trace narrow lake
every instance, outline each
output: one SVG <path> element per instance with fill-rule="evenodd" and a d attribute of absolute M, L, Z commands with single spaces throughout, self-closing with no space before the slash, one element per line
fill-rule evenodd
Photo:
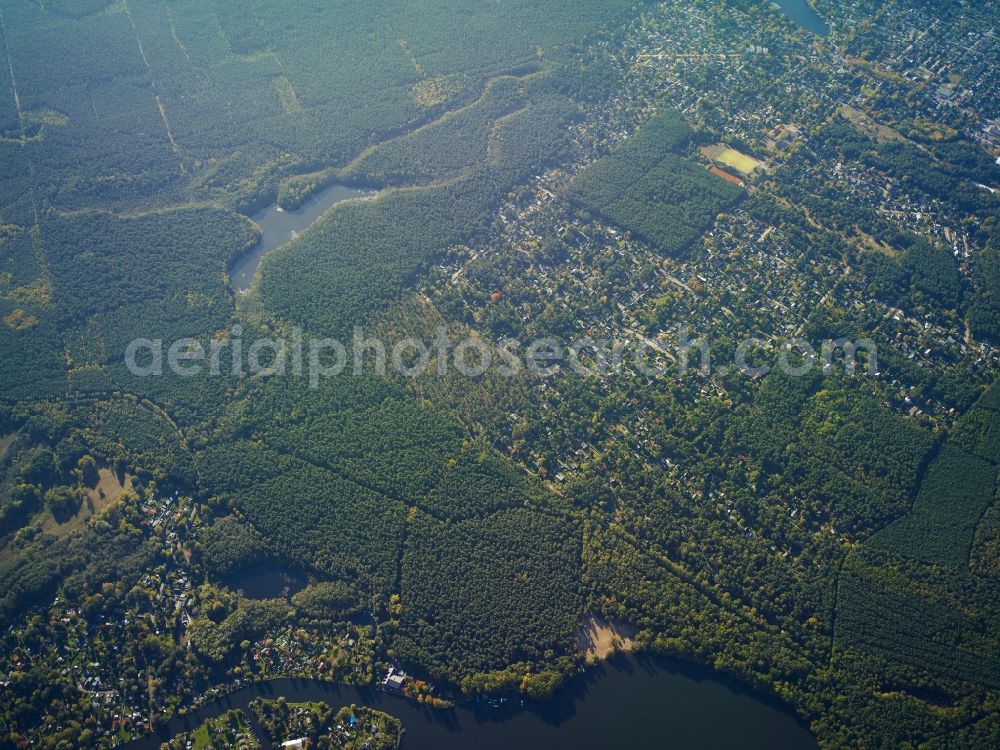
<path fill-rule="evenodd" d="M 788 18 L 809 32 L 821 36 L 826 36 L 831 32 L 828 25 L 807 0 L 772 0 Z"/>
<path fill-rule="evenodd" d="M 317 193 L 295 210 L 284 210 L 275 204 L 251 217 L 262 228 L 262 235 L 255 245 L 230 265 L 229 272 L 230 283 L 236 292 L 243 293 L 249 290 L 258 267 L 263 256 L 294 239 L 297 234 L 302 232 L 333 205 L 347 200 L 374 195 L 374 191 L 335 185 L 331 185 Z"/>
<path fill-rule="evenodd" d="M 272 699 L 283 696 L 290 702 L 323 701 L 335 707 L 353 704 L 371 706 L 400 718 L 406 730 L 401 750 L 534 750 L 607 750 L 611 748 L 682 748 L 686 750 L 774 750 L 815 750 L 818 745 L 805 727 L 777 704 L 708 669 L 654 657 L 619 656 L 577 678 L 547 702 L 521 705 L 520 700 L 509 700 L 499 708 L 477 702 L 448 711 L 434 711 L 409 700 L 382 691 L 311 680 L 279 679 L 249 686 L 202 707 L 188 716 L 175 718 L 159 732 L 123 745 L 129 750 L 157 750 L 161 742 L 182 731 L 193 729 L 206 719 L 235 708 L 245 709 L 257 696 Z"/>

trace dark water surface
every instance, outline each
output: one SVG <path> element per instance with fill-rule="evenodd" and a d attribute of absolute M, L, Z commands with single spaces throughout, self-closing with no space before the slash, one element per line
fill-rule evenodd
<path fill-rule="evenodd" d="M 262 257 L 269 252 L 287 243 L 309 226 L 332 206 L 343 201 L 373 195 L 374 191 L 336 185 L 332 185 L 320 191 L 295 210 L 284 210 L 275 204 L 251 217 L 262 229 L 261 239 L 229 267 L 230 283 L 236 292 L 245 292 L 249 290 Z"/>
<path fill-rule="evenodd" d="M 821 36 L 826 36 L 831 32 L 828 25 L 807 0 L 772 0 L 788 18 L 809 32 Z"/>
<path fill-rule="evenodd" d="M 302 572 L 288 569 L 280 565 L 269 563 L 262 563 L 238 572 L 225 580 L 225 585 L 232 590 L 240 592 L 248 599 L 263 599 L 288 598 L 305 588 L 308 582 L 306 574 Z"/>
<path fill-rule="evenodd" d="M 613 750 L 617 748 L 676 748 L 680 750 L 815 750 L 817 744 L 805 727 L 773 701 L 707 669 L 653 657 L 619 656 L 575 679 L 548 702 L 521 704 L 520 699 L 510 699 L 498 709 L 486 703 L 473 703 L 448 711 L 433 711 L 401 697 L 369 688 L 359 688 L 314 680 L 280 679 L 249 686 L 211 703 L 185 717 L 175 718 L 160 732 L 124 745 L 131 750 L 156 750 L 161 742 L 231 708 L 246 709 L 252 699 L 285 697 L 290 702 L 323 701 L 335 707 L 353 704 L 370 706 L 400 718 L 406 731 L 401 750 Z"/>

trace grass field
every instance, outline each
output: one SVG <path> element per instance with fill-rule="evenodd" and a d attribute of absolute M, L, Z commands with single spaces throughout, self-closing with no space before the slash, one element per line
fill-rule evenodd
<path fill-rule="evenodd" d="M 731 148 L 727 148 L 717 157 L 720 162 L 737 170 L 743 174 L 748 176 L 762 166 L 762 162 L 756 159 Z"/>
<path fill-rule="evenodd" d="M 60 538 L 83 527 L 91 517 L 97 515 L 117 500 L 126 492 L 131 491 L 133 479 L 132 475 L 124 474 L 124 485 L 119 480 L 115 473 L 106 468 L 100 468 L 99 473 L 99 480 L 96 486 L 87 490 L 87 495 L 76 514 L 65 522 L 59 523 L 47 510 L 43 512 L 45 517 L 43 524 L 43 530 Z"/>
<path fill-rule="evenodd" d="M 289 79 L 285 76 L 281 76 L 274 79 L 274 86 L 277 92 L 283 110 L 285 114 L 295 114 L 303 110 L 298 100 L 294 89 Z"/>

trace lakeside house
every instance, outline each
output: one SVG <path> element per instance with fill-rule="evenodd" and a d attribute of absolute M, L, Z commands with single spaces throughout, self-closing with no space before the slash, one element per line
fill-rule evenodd
<path fill-rule="evenodd" d="M 390 668 L 388 673 L 382 684 L 387 690 L 401 694 L 404 684 L 409 678 L 407 674 L 394 668 Z"/>

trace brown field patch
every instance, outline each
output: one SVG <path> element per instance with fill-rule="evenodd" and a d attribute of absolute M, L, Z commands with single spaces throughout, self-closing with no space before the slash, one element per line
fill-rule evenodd
<path fill-rule="evenodd" d="M 635 629 L 628 625 L 591 614 L 586 617 L 583 624 L 576 634 L 575 645 L 577 651 L 584 653 L 587 663 L 592 664 L 606 659 L 618 651 L 630 651 L 633 647 L 633 639 L 635 635 Z"/>

